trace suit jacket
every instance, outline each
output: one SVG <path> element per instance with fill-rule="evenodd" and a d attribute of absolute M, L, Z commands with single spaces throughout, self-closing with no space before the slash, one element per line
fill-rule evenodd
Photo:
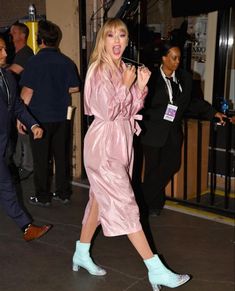
<path fill-rule="evenodd" d="M 33 125 L 37 123 L 33 117 L 29 114 L 24 104 L 19 97 L 19 94 L 16 81 L 12 73 L 9 71 L 2 69 L 2 71 L 8 85 L 9 91 L 9 100 L 7 103 L 4 97 L 4 93 L 0 86 L 0 160 L 4 156 L 10 133 L 13 120 L 16 118 L 18 119 L 30 129 Z"/>
<path fill-rule="evenodd" d="M 146 145 L 160 147 L 164 146 L 169 134 L 173 143 L 182 143 L 183 138 L 182 121 L 185 113 L 190 112 L 198 115 L 198 117 L 208 120 L 212 120 L 216 112 L 216 110 L 205 100 L 197 98 L 191 98 L 192 86 L 192 77 L 190 73 L 182 69 L 177 70 L 176 77 L 182 88 L 182 91 L 177 98 L 175 103 L 178 107 L 175 118 L 173 122 L 169 121 L 163 119 L 167 106 L 169 103 L 169 96 L 167 86 L 162 76 L 159 67 L 152 74 L 149 83 L 149 92 L 145 103 L 145 107 L 143 111 L 143 121 L 142 125 L 143 129 L 141 137 L 141 142 Z"/>

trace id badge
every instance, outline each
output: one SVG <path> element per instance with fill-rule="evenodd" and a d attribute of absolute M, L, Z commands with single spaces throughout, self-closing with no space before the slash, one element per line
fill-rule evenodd
<path fill-rule="evenodd" d="M 164 119 L 163 117 L 164 120 L 169 120 L 167 121 L 173 122 L 175 118 L 178 107 L 179 106 L 176 106 L 172 104 L 168 104 L 166 111 L 164 115 Z"/>

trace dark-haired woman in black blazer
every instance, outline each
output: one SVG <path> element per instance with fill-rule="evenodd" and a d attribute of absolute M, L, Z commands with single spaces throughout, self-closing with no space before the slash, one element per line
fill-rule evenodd
<path fill-rule="evenodd" d="M 149 213 L 154 215 L 159 215 L 165 203 L 165 188 L 173 175 L 179 170 L 181 162 L 181 150 L 183 139 L 182 123 L 183 117 L 186 112 L 191 112 L 207 120 L 211 120 L 215 117 L 219 118 L 220 122 L 224 123 L 223 118 L 225 115 L 215 110 L 207 101 L 197 98 L 191 98 L 192 84 L 192 77 L 190 73 L 180 67 L 181 52 L 179 46 L 168 41 L 164 41 L 161 50 L 161 66 L 152 73 L 149 83 L 149 93 L 146 100 L 143 125 L 144 129 L 142 134 L 141 141 L 143 148 L 145 163 L 145 167 L 143 189 L 144 197 Z"/>

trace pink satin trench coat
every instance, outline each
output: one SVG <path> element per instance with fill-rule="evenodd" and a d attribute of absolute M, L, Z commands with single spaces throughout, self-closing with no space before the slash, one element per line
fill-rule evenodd
<path fill-rule="evenodd" d="M 92 200 L 96 199 L 99 211 L 98 218 L 98 222 L 102 227 L 105 236 L 114 236 L 128 234 L 140 231 L 142 227 L 139 220 L 139 211 L 131 185 L 131 180 L 133 161 L 133 137 L 134 133 L 139 134 L 140 128 L 136 120 L 141 119 L 141 115 L 136 115 L 143 106 L 145 97 L 147 93 L 147 86 L 143 93 L 138 88 L 137 84 L 134 84 L 129 91 L 126 86 L 122 84 L 122 75 L 121 71 L 111 72 L 110 69 L 102 69 L 100 68 L 95 70 L 85 84 L 85 100 L 84 102 L 85 114 L 90 115 L 94 115 L 94 119 L 87 132 L 84 141 L 84 164 L 90 185 L 89 200 L 85 212 L 83 223 L 85 223 L 90 211 Z M 122 70 L 126 64 L 122 63 Z"/>

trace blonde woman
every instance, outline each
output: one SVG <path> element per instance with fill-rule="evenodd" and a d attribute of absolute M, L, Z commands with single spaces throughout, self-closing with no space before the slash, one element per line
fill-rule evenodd
<path fill-rule="evenodd" d="M 90 244 L 97 226 L 101 224 L 105 236 L 113 236 L 126 235 L 144 261 L 149 271 L 149 280 L 154 291 L 160 290 L 160 285 L 168 286 L 173 288 L 183 284 L 191 278 L 187 275 L 178 275 L 173 273 L 162 264 L 158 256 L 153 254 L 145 237 L 139 218 L 139 211 L 131 185 L 133 157 L 133 135 L 139 133 L 140 129 L 136 120 L 141 118 L 136 114 L 143 106 L 147 90 L 146 85 L 151 74 L 147 67 L 139 67 L 136 72 L 135 66 L 126 66 L 122 59 L 122 55 L 128 43 L 128 33 L 126 25 L 119 19 L 108 19 L 98 33 L 94 50 L 91 56 L 90 63 L 85 82 L 85 114 L 94 116 L 94 120 L 86 133 L 84 144 L 84 162 L 90 185 L 89 201 L 86 207 L 80 239 L 76 244 L 76 250 L 73 256 L 73 270 L 76 271 L 81 267 L 85 268 L 92 275 L 102 276 L 106 274 L 105 270 L 95 264 L 89 254 Z"/>

